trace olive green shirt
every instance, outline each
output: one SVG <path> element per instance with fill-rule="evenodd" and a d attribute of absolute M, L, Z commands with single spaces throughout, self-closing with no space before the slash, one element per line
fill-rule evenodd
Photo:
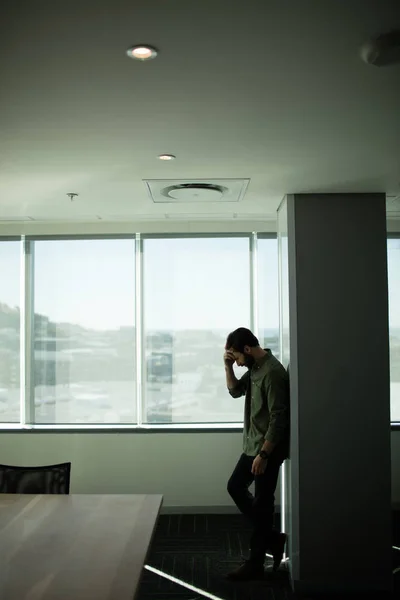
<path fill-rule="evenodd" d="M 289 444 L 289 425 L 290 421 L 289 410 L 289 380 L 288 373 L 280 362 L 275 358 L 270 350 L 266 349 L 267 354 L 242 376 L 235 387 L 228 391 L 235 399 L 245 394 L 243 450 L 246 455 L 256 456 L 266 440 L 274 444 L 283 443 Z"/>

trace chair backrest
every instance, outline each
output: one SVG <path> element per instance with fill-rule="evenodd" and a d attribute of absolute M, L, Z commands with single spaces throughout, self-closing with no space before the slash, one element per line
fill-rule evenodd
<path fill-rule="evenodd" d="M 59 464 L 35 467 L 24 467 L 18 466 L 0 465 L 0 493 L 19 494 L 69 494 L 71 462 Z"/>

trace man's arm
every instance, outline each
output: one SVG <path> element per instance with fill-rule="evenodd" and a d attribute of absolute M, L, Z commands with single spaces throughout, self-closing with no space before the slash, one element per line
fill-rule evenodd
<path fill-rule="evenodd" d="M 226 381 L 228 389 L 229 390 L 231 390 L 238 386 L 239 381 L 236 377 L 234 373 L 233 366 L 232 364 L 225 364 L 225 369 Z"/>
<path fill-rule="evenodd" d="M 240 397 L 246 393 L 248 382 L 249 372 L 245 373 L 240 379 L 237 379 L 234 373 L 233 364 L 235 359 L 231 353 L 226 352 L 224 356 L 224 360 L 226 380 L 227 386 L 229 392 L 232 397 L 236 398 Z"/>
<path fill-rule="evenodd" d="M 269 455 L 278 443 L 287 435 L 289 424 L 289 389 L 288 380 L 280 373 L 273 372 L 265 381 L 265 388 L 270 416 L 269 426 L 264 438 L 264 443 L 262 449 Z"/>
<path fill-rule="evenodd" d="M 232 367 L 232 373 L 226 372 L 226 375 L 228 390 L 231 396 L 235 398 L 239 398 L 245 394 L 247 390 L 250 372 L 246 372 L 239 380 L 235 377 Z"/>

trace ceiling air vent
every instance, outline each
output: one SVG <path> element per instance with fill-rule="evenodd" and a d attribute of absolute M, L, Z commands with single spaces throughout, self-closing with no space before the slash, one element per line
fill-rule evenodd
<path fill-rule="evenodd" d="M 386 209 L 388 214 L 399 213 L 400 215 L 400 195 L 387 195 L 386 198 Z"/>
<path fill-rule="evenodd" d="M 208 180 L 197 179 L 193 180 L 144 180 L 147 190 L 152 201 L 156 203 L 188 203 L 221 202 L 239 202 L 243 197 L 247 189 L 249 183 L 249 179 L 218 179 Z"/>

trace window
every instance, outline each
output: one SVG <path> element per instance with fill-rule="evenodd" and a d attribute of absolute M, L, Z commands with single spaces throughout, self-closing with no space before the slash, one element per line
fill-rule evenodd
<path fill-rule="evenodd" d="M 135 249 L 133 240 L 104 239 L 100 240 L 63 240 L 34 242 L 34 304 L 33 337 L 34 423 L 120 423 L 136 421 L 135 342 Z"/>
<path fill-rule="evenodd" d="M 279 298 L 278 275 L 278 247 L 276 237 L 260 237 L 257 244 L 258 270 L 258 328 L 260 345 L 271 350 L 278 359 L 280 354 L 279 349 Z"/>
<path fill-rule="evenodd" d="M 279 261 L 279 280 L 280 291 L 279 298 L 280 328 L 280 359 L 283 365 L 288 369 L 290 362 L 290 331 L 289 298 L 289 268 L 287 220 L 287 198 L 285 198 L 278 210 L 278 233 L 277 238 Z"/>
<path fill-rule="evenodd" d="M 389 322 L 390 344 L 390 367 L 391 389 L 391 421 L 400 422 L 400 238 L 388 238 L 388 275 L 389 297 Z"/>
<path fill-rule="evenodd" d="M 220 424 L 242 422 L 244 398 L 234 400 L 227 391 L 222 357 L 227 334 L 241 325 L 254 329 L 263 347 L 269 347 L 286 367 L 288 360 L 288 265 L 281 274 L 284 293 L 279 306 L 279 275 L 278 248 L 280 244 L 282 266 L 287 262 L 287 234 L 281 231 L 278 238 L 267 234 L 248 235 L 143 236 L 141 256 L 136 256 L 136 239 L 40 239 L 25 242 L 29 252 L 22 262 L 22 241 L 4 239 L 0 244 L 0 423 L 21 423 L 25 412 L 26 422 L 39 425 Z M 391 386 L 391 421 L 400 423 L 400 236 L 388 238 L 388 273 Z M 26 288 L 25 302 L 20 306 L 21 280 Z M 234 367 L 237 377 L 241 377 L 247 370 Z M 25 372 L 28 377 L 20 382 L 20 374 Z M 250 252 L 252 239 L 257 252 Z M 141 352 L 135 352 L 138 340 Z M 21 356 L 23 345 L 27 355 Z"/>
<path fill-rule="evenodd" d="M 143 385 L 143 421 L 149 423 L 175 423 L 238 422 L 243 420 L 243 400 L 233 398 L 227 393 L 223 361 L 223 354 L 227 333 L 240 326 L 250 327 L 250 282 L 249 237 L 191 237 L 162 239 L 150 238 L 144 239 L 143 266 L 143 316 L 144 320 Z M 239 369 L 237 375 L 241 376 L 246 371 Z"/>
<path fill-rule="evenodd" d="M 1 241 L 0 246 L 0 375 L 0 422 L 20 422 L 20 281 L 21 241 Z"/>

